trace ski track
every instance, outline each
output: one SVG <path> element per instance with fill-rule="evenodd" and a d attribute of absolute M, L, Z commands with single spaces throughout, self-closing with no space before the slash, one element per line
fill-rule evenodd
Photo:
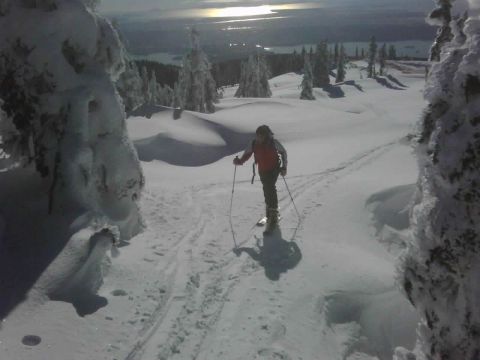
<path fill-rule="evenodd" d="M 212 188 L 228 194 L 230 184 L 211 184 L 190 188 L 187 197 L 194 208 L 195 218 L 192 226 L 180 239 L 169 245 L 171 249 L 164 255 L 169 257 L 166 267 L 155 269 L 168 275 L 163 279 L 165 292 L 158 302 L 150 317 L 139 331 L 136 340 L 129 353 L 123 359 L 128 360 L 137 360 L 196 359 L 208 334 L 215 326 L 232 291 L 242 278 L 257 270 L 259 266 L 247 257 L 236 258 L 228 247 L 226 237 L 231 237 L 228 221 L 222 222 L 223 228 L 218 226 L 219 220 L 214 210 L 221 214 L 223 198 L 211 195 Z M 288 221 L 292 227 L 281 227 L 293 231 L 292 241 L 301 229 L 302 220 L 315 208 L 321 205 L 318 200 L 321 194 L 338 180 L 358 170 L 374 161 L 399 144 L 399 139 L 372 148 L 353 157 L 337 166 L 318 173 L 289 177 L 289 186 L 298 206 L 302 204 L 300 209 L 301 217 L 296 223 L 292 220 Z M 279 206 L 285 219 L 294 217 L 284 214 L 293 210 L 289 194 L 285 190 L 279 193 Z M 254 238 L 256 232 L 254 226 L 238 245 L 241 246 Z M 147 201 L 158 201 L 152 193 Z M 229 207 L 223 203 L 225 214 Z M 202 209 L 196 204 L 207 204 Z M 209 240 L 206 235 L 214 235 Z M 156 232 L 154 227 L 145 236 L 150 232 Z"/>

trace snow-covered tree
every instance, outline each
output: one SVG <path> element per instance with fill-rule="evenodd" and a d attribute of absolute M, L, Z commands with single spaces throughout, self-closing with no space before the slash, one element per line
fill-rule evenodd
<path fill-rule="evenodd" d="M 397 58 L 396 48 L 393 44 L 389 46 L 388 53 L 388 59 L 391 60 L 396 60 Z"/>
<path fill-rule="evenodd" d="M 315 100 L 315 98 L 313 94 L 313 73 L 311 65 L 309 56 L 305 53 L 304 62 L 304 74 L 301 86 L 302 86 L 302 91 L 300 97 L 300 99 L 305 100 Z"/>
<path fill-rule="evenodd" d="M 263 54 L 259 54 L 258 53 L 257 58 L 259 73 L 259 97 L 271 97 L 272 93 L 268 81 L 271 75 L 271 73 L 266 59 L 264 55 Z"/>
<path fill-rule="evenodd" d="M 442 49 L 444 45 L 452 40 L 453 36 L 450 25 L 452 19 L 451 12 L 452 4 L 454 0 L 436 0 L 437 6 L 429 15 L 428 18 L 428 22 L 439 27 L 436 38 L 430 50 L 429 61 L 440 61 L 440 57 Z"/>
<path fill-rule="evenodd" d="M 465 24 L 468 18 L 468 12 L 466 11 L 462 16 L 458 16 L 454 18 L 452 22 L 450 24 L 453 37 L 457 43 L 459 42 L 463 42 L 463 44 L 466 40 L 466 36 L 464 32 L 464 30 Z"/>
<path fill-rule="evenodd" d="M 125 60 L 125 71 L 121 74 L 119 78 L 116 82 L 116 86 L 117 90 L 123 101 L 124 106 L 127 113 L 134 110 L 146 102 L 145 101 L 143 90 L 143 82 L 137 67 L 134 61 L 130 61 L 127 57 Z"/>
<path fill-rule="evenodd" d="M 432 67 L 425 92 L 429 105 L 422 120 L 417 150 L 420 171 L 415 202 L 411 215 L 413 240 L 404 257 L 400 274 L 400 281 L 409 300 L 417 309 L 422 319 L 418 329 L 419 339 L 416 351 L 417 359 L 439 359 L 443 360 L 478 359 L 480 352 L 480 295 L 478 282 L 480 277 L 480 149 L 480 73 L 478 65 L 480 61 L 480 19 L 476 17 L 468 19 L 465 29 L 466 41 L 457 35 L 447 46 L 447 50 L 441 53 L 440 61 Z M 403 360 L 408 357 L 396 357 Z"/>
<path fill-rule="evenodd" d="M 148 88 L 149 98 L 147 99 L 147 103 L 150 104 L 154 105 L 156 103 L 158 96 L 158 89 L 159 85 L 157 82 L 156 75 L 155 71 L 152 71 L 148 82 Z"/>
<path fill-rule="evenodd" d="M 248 60 L 246 68 L 246 85 L 245 87 L 246 97 L 258 97 L 260 74 L 257 58 L 255 56 L 251 55 Z"/>
<path fill-rule="evenodd" d="M 376 42 L 375 37 L 371 37 L 369 47 L 369 51 L 368 55 L 369 55 L 368 59 L 367 76 L 369 78 L 374 78 L 376 74 L 375 65 L 377 53 L 377 46 Z"/>
<path fill-rule="evenodd" d="M 247 78 L 247 65 L 248 63 L 243 61 L 240 66 L 241 67 L 240 72 L 239 86 L 235 94 L 235 97 L 245 97 L 246 86 Z"/>
<path fill-rule="evenodd" d="M 96 8 L 99 4 L 101 0 L 83 0 L 84 4 L 89 8 L 95 10 Z"/>
<path fill-rule="evenodd" d="M 140 77 L 141 75 L 142 88 L 143 104 L 148 103 L 150 103 L 152 98 L 150 82 L 150 77 L 148 73 L 147 67 L 144 65 L 141 70 Z"/>
<path fill-rule="evenodd" d="M 191 50 L 183 59 L 183 64 L 179 74 L 179 78 L 176 86 L 177 88 L 175 94 L 176 98 L 174 102 L 181 110 L 189 110 L 201 112 L 207 112 L 211 113 L 215 111 L 214 103 L 218 101 L 218 96 L 215 82 L 211 73 L 211 65 L 206 55 L 200 47 L 199 34 L 195 28 L 191 29 Z"/>
<path fill-rule="evenodd" d="M 344 46 L 342 45 L 341 45 L 338 57 L 337 70 L 336 78 L 336 82 L 343 82 L 345 79 L 346 72 L 345 67 L 345 58 L 346 58 Z"/>
<path fill-rule="evenodd" d="M 234 95 L 237 97 L 271 97 L 272 93 L 271 92 L 268 80 L 270 73 L 265 57 L 257 54 L 258 55 L 251 55 L 247 62 L 242 63 L 239 87 Z"/>
<path fill-rule="evenodd" d="M 330 84 L 330 80 L 329 76 L 330 66 L 329 61 L 328 46 L 326 41 L 324 41 L 317 46 L 316 52 L 314 56 L 313 73 L 314 77 L 313 82 L 314 87 L 322 87 Z"/>
<path fill-rule="evenodd" d="M 0 19 L 0 97 L 3 101 L 2 108 L 13 123 L 19 135 L 18 143 L 26 159 L 34 163 L 38 172 L 48 184 L 49 201 L 47 209 L 51 212 L 64 213 L 79 211 L 92 214 L 91 218 L 118 228 L 122 236 L 127 237 L 139 229 L 139 216 L 136 203 L 144 182 L 138 158 L 126 131 L 124 110 L 114 84 L 124 67 L 124 51 L 117 34 L 108 21 L 86 7 L 82 0 L 34 0 L 28 1 L 10 1 L 7 7 L 2 3 L 3 14 Z"/>
<path fill-rule="evenodd" d="M 16 128 L 12 120 L 2 109 L 3 102 L 0 98 L 0 158 L 2 161 L 2 169 L 7 169 L 12 167 L 21 160 L 20 134 Z M 8 157 L 8 161 L 6 160 Z M 8 162 L 8 164 L 4 163 Z"/>
<path fill-rule="evenodd" d="M 385 74 L 385 70 L 387 53 L 386 45 L 385 42 L 378 53 L 379 71 L 379 73 L 381 76 Z"/>
<path fill-rule="evenodd" d="M 155 103 L 159 105 L 168 106 L 172 106 L 173 96 L 173 89 L 172 89 L 167 85 L 161 86 L 161 84 L 157 84 L 156 99 Z"/>
<path fill-rule="evenodd" d="M 335 42 L 334 47 L 333 62 L 334 66 L 337 66 L 339 61 L 340 51 L 339 44 Z"/>

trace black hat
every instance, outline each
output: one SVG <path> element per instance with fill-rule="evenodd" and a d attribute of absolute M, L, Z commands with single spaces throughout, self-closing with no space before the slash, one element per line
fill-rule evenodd
<path fill-rule="evenodd" d="M 257 128 L 256 133 L 257 134 L 263 135 L 267 137 L 271 137 L 274 135 L 270 128 L 266 125 L 262 125 Z"/>

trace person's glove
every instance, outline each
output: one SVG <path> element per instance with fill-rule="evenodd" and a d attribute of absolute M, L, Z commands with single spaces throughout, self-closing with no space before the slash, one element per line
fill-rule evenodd
<path fill-rule="evenodd" d="M 287 169 L 284 167 L 280 169 L 280 174 L 282 177 L 286 176 L 287 172 Z"/>
<path fill-rule="evenodd" d="M 241 160 L 237 157 L 235 157 L 233 161 L 233 164 L 236 165 L 242 165 Z"/>

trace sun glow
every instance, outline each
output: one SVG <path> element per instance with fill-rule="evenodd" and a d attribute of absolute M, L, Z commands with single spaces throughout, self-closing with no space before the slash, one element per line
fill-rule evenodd
<path fill-rule="evenodd" d="M 263 6 L 245 7 L 237 7 L 217 8 L 209 10 L 209 17 L 219 17 L 223 18 L 240 17 L 263 15 L 275 14 L 271 6 L 267 5 L 261 5 Z"/>
<path fill-rule="evenodd" d="M 317 3 L 299 3 L 291 4 L 271 5 L 249 6 L 234 6 L 222 8 L 201 8 L 181 9 L 165 11 L 159 17 L 166 18 L 216 18 L 223 19 L 223 22 L 253 21 L 260 20 L 268 20 L 285 18 L 290 16 L 279 16 L 283 11 L 312 9 L 324 7 L 322 3 L 315 2 Z"/>

